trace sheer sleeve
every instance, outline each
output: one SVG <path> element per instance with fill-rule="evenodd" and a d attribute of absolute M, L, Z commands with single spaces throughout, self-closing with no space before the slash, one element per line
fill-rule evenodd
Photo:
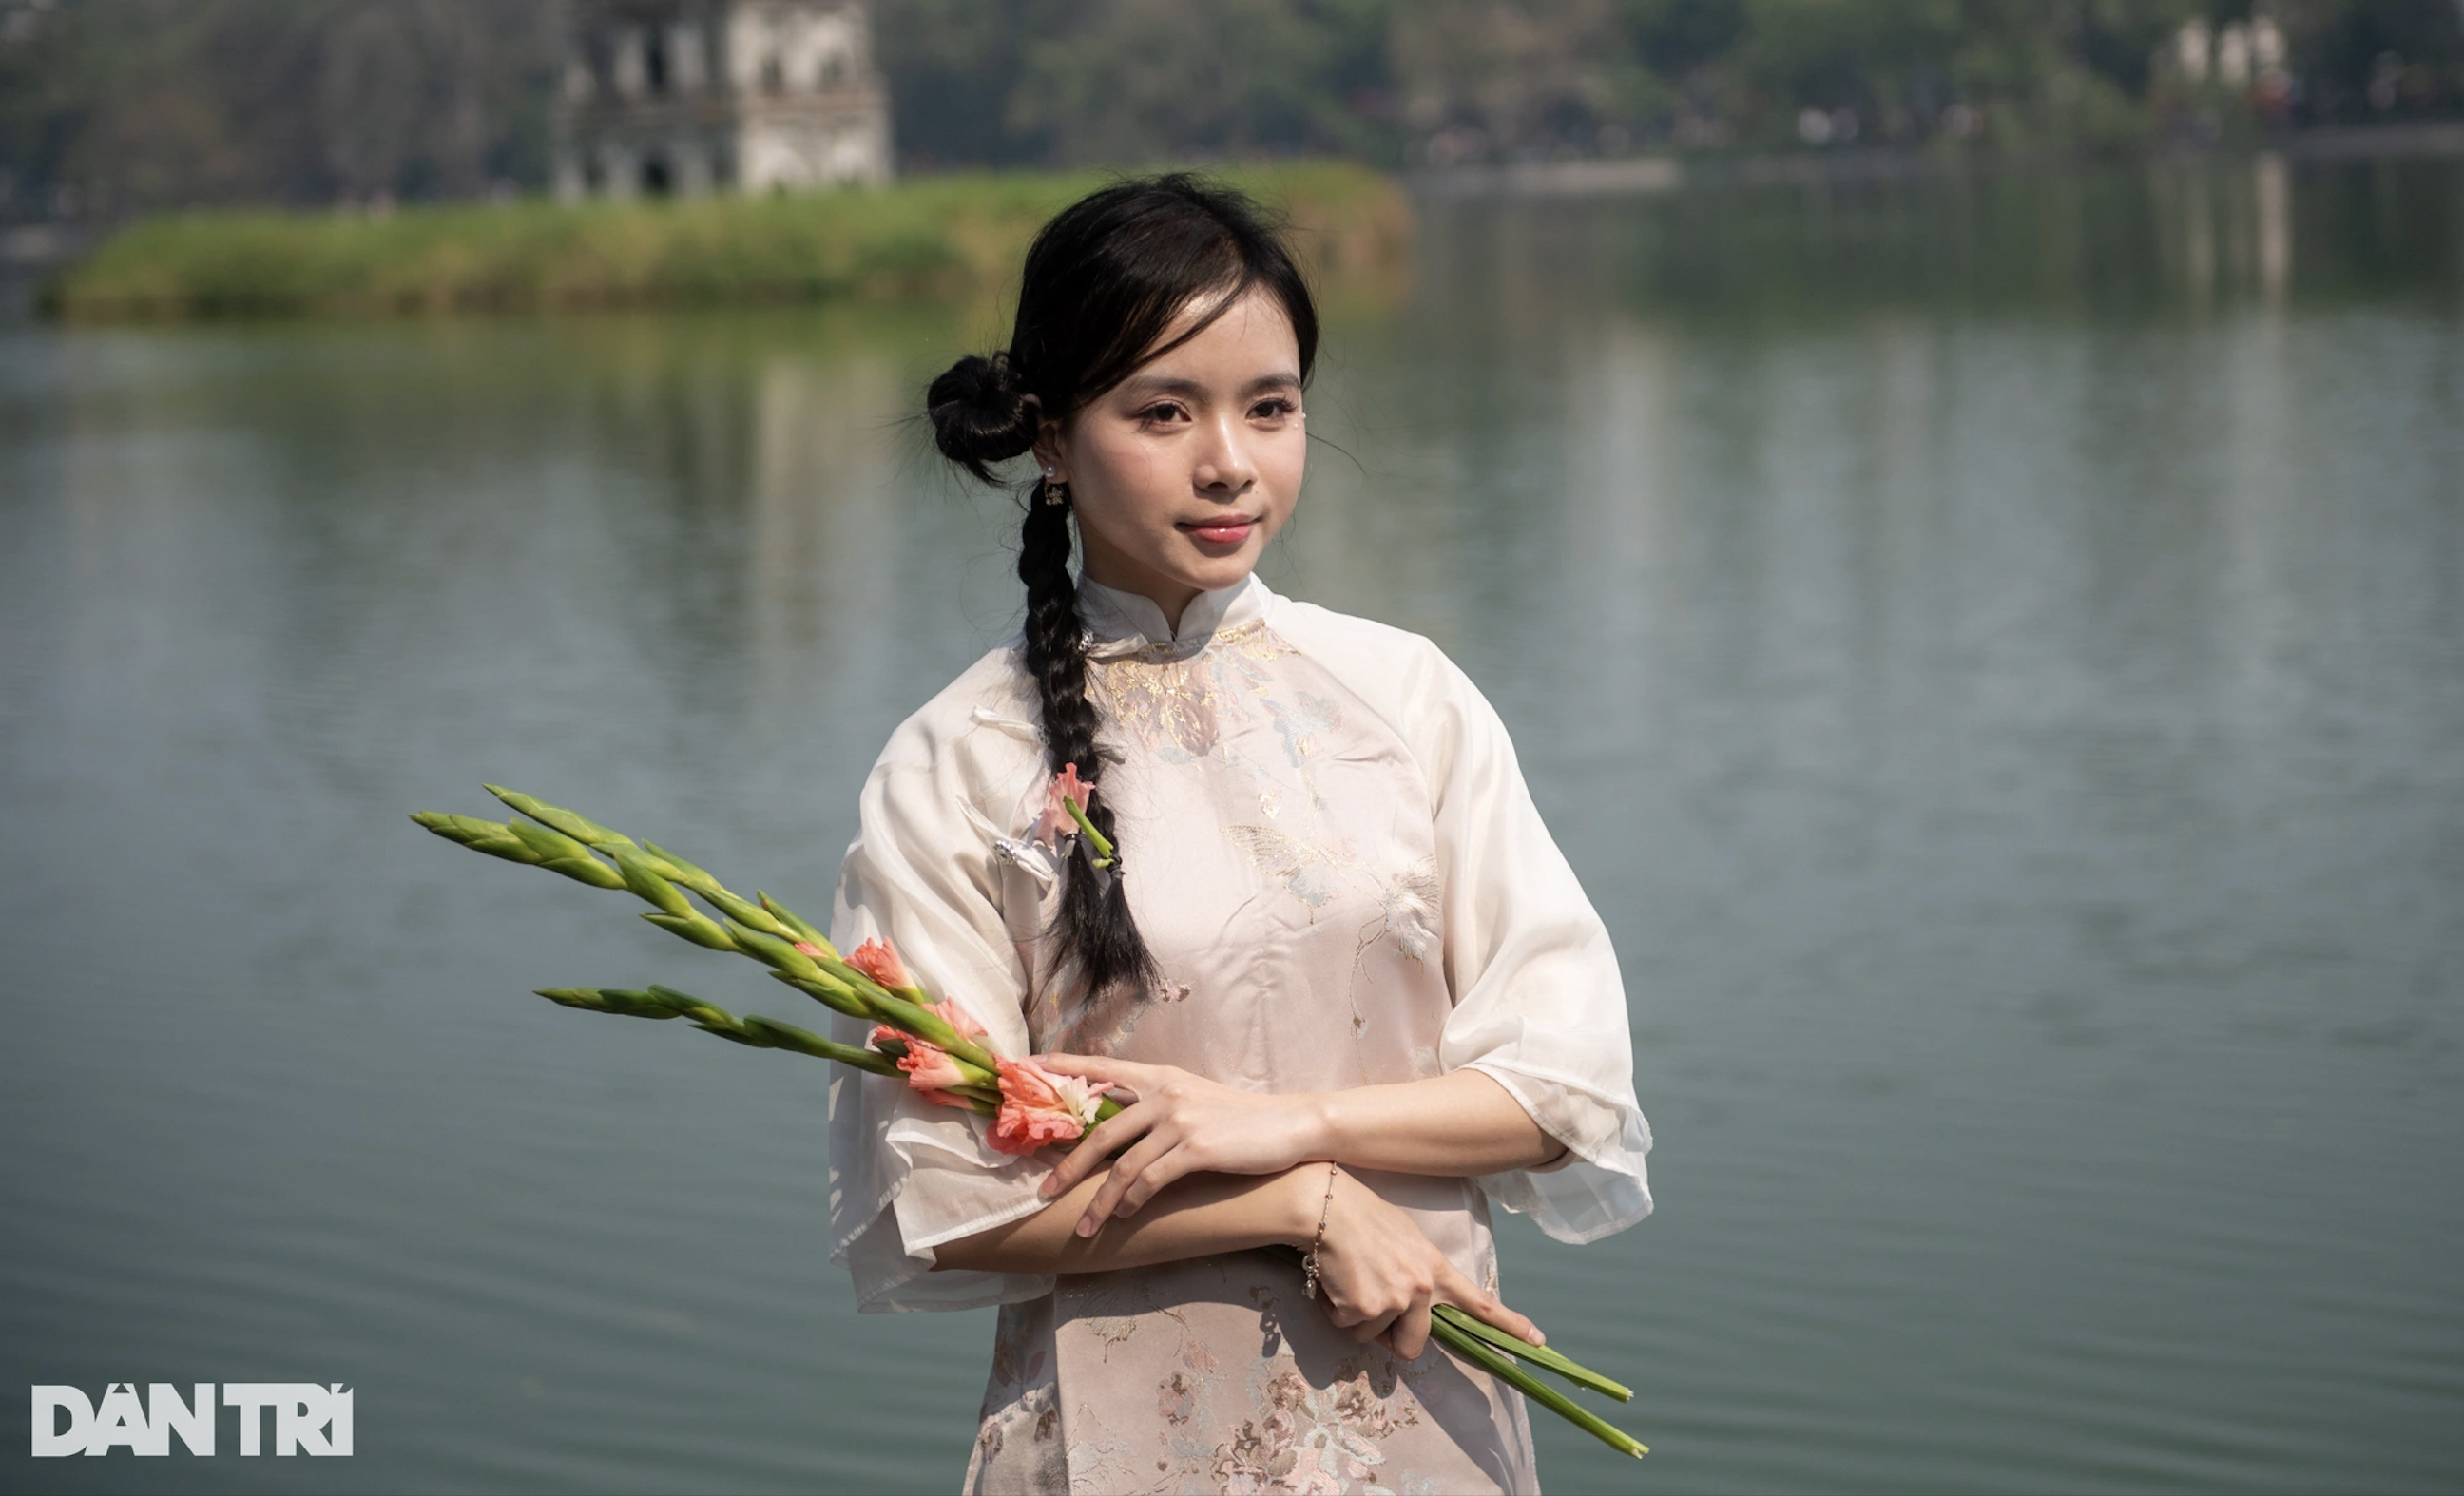
<path fill-rule="evenodd" d="M 1014 1056 L 1028 1052 L 1023 1005 L 1027 975 L 1006 913 L 1021 900 L 1014 865 L 995 855 L 998 833 L 986 806 L 1008 820 L 1040 766 L 1034 751 L 976 705 L 1007 671 L 996 655 L 960 679 L 894 733 L 861 792 L 859 834 L 845 857 L 830 936 L 844 951 L 875 935 L 891 938 L 916 979 L 935 998 L 957 1000 L 985 1025 L 995 1049 Z M 1050 1276 L 934 1269 L 934 1247 L 1032 1214 L 1044 1204 L 1035 1193 L 1049 1166 L 994 1152 L 973 1114 L 931 1105 L 897 1080 L 841 1068 L 829 1090 L 831 1258 L 851 1272 L 860 1312 L 962 1309 L 1039 1297 L 1053 1287 Z M 833 1037 L 862 1044 L 867 1025 L 833 1014 Z M 1023 890 L 1031 930 L 1034 888 Z"/>
<path fill-rule="evenodd" d="M 1594 1241 L 1636 1223 L 1652 1210 L 1644 1163 L 1651 1138 L 1635 1095 L 1625 993 L 1609 934 L 1533 805 L 1505 725 L 1472 682 L 1427 639 L 1301 605 L 1287 605 L 1275 618 L 1401 730 L 1424 774 L 1434 815 L 1441 884 L 1442 953 L 1454 1006 L 1442 1032 L 1439 1059 L 1445 1071 L 1474 1067 L 1500 1083 L 1571 1155 L 1551 1168 L 1481 1176 L 1476 1183 L 1500 1205 L 1528 1215 L 1554 1239 L 1575 1243 Z"/>

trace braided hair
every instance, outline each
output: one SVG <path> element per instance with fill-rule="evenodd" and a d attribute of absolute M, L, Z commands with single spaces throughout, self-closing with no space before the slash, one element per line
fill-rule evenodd
<path fill-rule="evenodd" d="M 939 451 L 982 482 L 1000 485 L 992 465 L 1028 452 L 1044 421 L 1063 424 L 1147 363 L 1190 340 L 1253 289 L 1273 296 L 1291 321 L 1304 380 L 1313 364 L 1318 330 L 1313 302 L 1296 261 L 1256 203 L 1241 193 L 1182 172 L 1106 187 L 1065 209 L 1040 231 L 1027 253 L 1011 342 L 993 357 L 964 357 L 932 382 L 925 400 Z M 1071 764 L 1089 784 L 1100 782 L 1109 754 L 1098 743 L 1102 714 L 1088 691 L 1085 637 L 1076 612 L 1071 506 L 1044 501 L 1031 478 L 1018 491 L 1023 513 L 1018 573 L 1027 591 L 1022 662 L 1037 692 L 1047 764 L 1055 773 Z M 1100 877 L 1085 841 L 1068 872 L 1053 935 L 1056 964 L 1073 965 L 1090 994 L 1127 983 L 1145 993 L 1155 982 L 1155 964 L 1127 904 L 1123 861 Z M 1112 807 L 1099 797 L 1088 806 L 1089 821 L 1123 854 Z M 1206 309 L 1178 337 L 1165 340 L 1176 319 L 1194 305 Z"/>

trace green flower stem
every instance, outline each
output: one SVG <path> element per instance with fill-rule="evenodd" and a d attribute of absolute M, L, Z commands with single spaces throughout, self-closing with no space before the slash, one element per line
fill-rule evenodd
<path fill-rule="evenodd" d="M 1115 860 L 1114 845 L 1093 825 L 1079 803 L 1062 796 L 1062 803 L 1097 854 L 1093 866 L 1099 869 L 1111 867 Z"/>
<path fill-rule="evenodd" d="M 1434 1307 L 1432 1316 L 1453 1323 L 1457 1328 L 1488 1343 L 1492 1348 L 1504 1351 L 1576 1384 L 1604 1394 L 1621 1402 L 1632 1400 L 1633 1390 L 1575 1362 L 1548 1347 L 1531 1345 L 1449 1304 Z"/>
<path fill-rule="evenodd" d="M 1482 1338 L 1463 1330 L 1445 1319 L 1432 1317 L 1432 1336 L 1457 1356 L 1475 1364 L 1620 1452 L 1639 1459 L 1648 1452 L 1647 1446 L 1574 1402 L 1555 1388 L 1545 1384 Z"/>
<path fill-rule="evenodd" d="M 612 989 L 540 989 L 538 995 L 567 1007 L 657 1021 L 683 1018 L 703 1031 L 755 1047 L 779 1048 L 833 1061 L 874 1073 L 895 1077 L 901 1074 L 894 1061 L 871 1050 L 842 1044 L 781 1022 L 759 1016 L 738 1018 L 706 1001 L 669 988 L 654 986 L 647 990 Z"/>

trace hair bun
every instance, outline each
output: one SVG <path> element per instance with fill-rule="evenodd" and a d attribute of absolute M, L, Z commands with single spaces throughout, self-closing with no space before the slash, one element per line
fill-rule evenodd
<path fill-rule="evenodd" d="M 984 465 L 1027 452 L 1034 437 L 1024 387 L 1005 357 L 985 358 L 972 355 L 959 360 L 931 383 L 926 404 L 939 451 L 986 482 L 996 481 Z"/>

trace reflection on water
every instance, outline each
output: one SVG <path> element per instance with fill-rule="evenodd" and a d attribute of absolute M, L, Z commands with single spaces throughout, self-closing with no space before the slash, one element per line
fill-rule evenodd
<path fill-rule="evenodd" d="M 2464 177 L 2448 163 L 2397 161 L 2326 167 L 2270 153 L 2229 164 L 2158 158 L 2132 168 L 1813 185 L 1784 189 L 1708 189 L 1659 198 L 1547 201 L 1502 213 L 1440 199 L 1424 212 L 1442 231 L 1422 235 L 1421 270 L 1443 286 L 1474 274 L 1500 279 L 1495 314 L 1523 332 L 1595 318 L 1604 297 L 1658 318 L 1796 327 L 1894 306 L 1938 315 L 1953 309 L 2036 318 L 2081 312 L 2141 316 L 2165 322 L 2260 303 L 2405 299 L 2453 314 L 2464 289 Z"/>
<path fill-rule="evenodd" d="M 1508 1227 L 1507 1290 L 1580 1356 L 1629 1374 L 1652 1460 L 1639 1470 L 1543 1428 L 1550 1488 L 2431 1488 L 2453 1484 L 2464 1328 L 2453 1260 L 2464 907 L 2464 172 L 2259 161 L 2221 168 L 1614 202 L 1431 207 L 1411 305 L 1333 329 L 1309 502 L 1267 574 L 1279 588 L 1432 633 L 1490 691 L 1626 961 L 1661 1213 L 1631 1234 L 1576 1252 Z M 980 334 L 979 319 L 760 316 L 9 336 L 0 347 L 0 903 L 6 903 L 0 1359 L 17 1383 L 341 1378 L 359 1389 L 353 1462 L 29 1462 L 0 1426 L 10 1488 L 945 1488 L 963 1462 L 990 1330 L 984 1315 L 857 1318 L 823 1252 L 822 1078 L 809 1063 L 548 1008 L 526 987 L 659 979 L 791 1018 L 795 1008 L 583 892 L 434 847 L 399 818 L 414 805 L 480 809 L 483 778 L 552 793 L 818 910 L 869 759 L 895 720 L 1012 625 L 1011 509 L 943 483 L 903 423 L 922 378 Z"/>

